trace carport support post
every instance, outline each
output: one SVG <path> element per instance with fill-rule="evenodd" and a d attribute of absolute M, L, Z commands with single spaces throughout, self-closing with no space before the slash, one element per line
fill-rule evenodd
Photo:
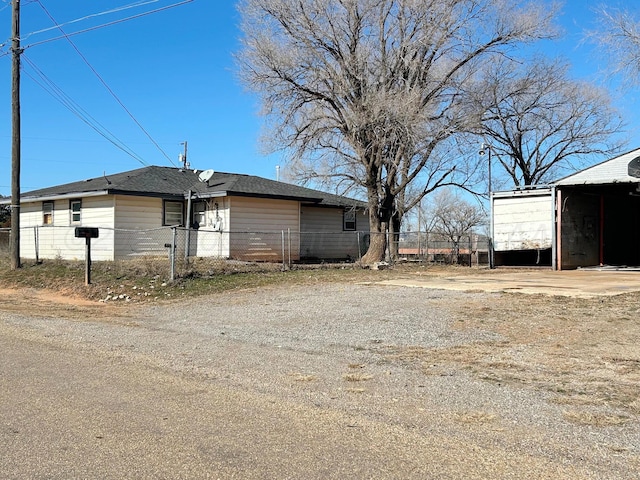
<path fill-rule="evenodd" d="M 85 239 L 85 285 L 91 284 L 91 237 L 87 236 Z"/>
<path fill-rule="evenodd" d="M 494 208 L 493 203 L 493 194 L 490 189 L 489 193 L 490 223 L 490 230 L 488 242 L 488 252 L 489 268 L 491 269 L 495 268 L 494 259 L 494 246 L 493 242 L 494 230 L 494 223 L 493 212 Z M 491 189 L 491 186 L 488 187 Z"/>

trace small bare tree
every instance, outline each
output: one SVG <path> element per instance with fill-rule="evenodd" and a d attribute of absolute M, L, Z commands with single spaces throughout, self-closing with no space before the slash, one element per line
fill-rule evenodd
<path fill-rule="evenodd" d="M 491 145 L 493 157 L 506 173 L 515 186 L 525 186 L 548 182 L 564 170 L 573 171 L 591 154 L 611 154 L 620 148 L 620 144 L 613 141 L 613 135 L 621 131 L 622 123 L 612 106 L 608 94 L 603 90 L 589 83 L 575 81 L 568 78 L 568 64 L 559 60 L 538 58 L 529 63 L 522 63 L 507 59 L 496 62 L 487 70 L 483 82 L 484 87 L 477 90 L 475 108 L 484 112 L 480 129 L 481 136 Z"/>
<path fill-rule="evenodd" d="M 452 244 L 452 261 L 458 264 L 460 248 L 460 242 L 463 237 L 471 235 L 474 228 L 484 224 L 487 220 L 485 212 L 480 205 L 471 203 L 457 195 L 449 189 L 442 189 L 435 194 L 431 208 L 432 216 L 432 228 L 447 238 Z"/>
<path fill-rule="evenodd" d="M 241 0 L 242 29 L 244 36 L 238 58 L 240 76 L 245 85 L 260 97 L 264 113 L 270 120 L 269 136 L 272 149 L 286 150 L 298 163 L 299 171 L 311 178 L 326 174 L 335 183 L 362 190 L 368 202 L 371 243 L 362 263 L 372 263 L 382 259 L 386 248 L 385 234 L 389 229 L 394 215 L 403 211 L 397 207 L 397 200 L 411 183 L 423 195 L 443 186 L 461 183 L 456 177 L 459 165 L 443 152 L 443 146 L 459 132 L 469 130 L 472 119 L 464 113 L 461 93 L 482 62 L 512 46 L 550 36 L 555 7 L 551 2 L 489 0 Z M 404 211 L 410 206 L 404 198 Z"/>

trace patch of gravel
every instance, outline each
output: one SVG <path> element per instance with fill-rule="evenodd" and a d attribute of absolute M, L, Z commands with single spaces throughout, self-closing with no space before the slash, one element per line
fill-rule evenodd
<path fill-rule="evenodd" d="M 422 365 L 429 360 L 428 354 L 416 362 L 391 357 L 388 352 L 400 348 L 441 349 L 481 342 L 501 341 L 497 333 L 482 329 L 460 331 L 453 328 L 461 302 L 469 301 L 490 303 L 500 295 L 370 285 L 324 284 L 315 286 L 275 287 L 231 292 L 185 301 L 145 306 L 132 310 L 129 316 L 109 319 L 98 318 L 79 321 L 51 318 L 35 318 L 0 312 L 0 319 L 14 334 L 72 348 L 81 348 L 125 362 L 143 362 L 154 367 L 211 382 L 261 393 L 277 401 L 294 402 L 348 413 L 356 426 L 359 418 L 373 419 L 426 435 L 437 432 L 482 447 L 498 447 L 515 454 L 537 455 L 560 465 L 573 465 L 590 473 L 587 478 L 631 478 L 640 466 L 640 441 L 638 418 L 622 426 L 596 427 L 568 422 L 563 416 L 563 407 L 553 402 L 551 392 L 481 380 L 470 371 L 451 366 L 435 375 L 426 375 Z"/>

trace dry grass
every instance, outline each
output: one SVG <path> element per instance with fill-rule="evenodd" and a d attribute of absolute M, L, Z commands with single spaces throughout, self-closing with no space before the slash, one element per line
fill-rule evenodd
<path fill-rule="evenodd" d="M 193 259 L 186 265 L 178 262 L 175 281 L 171 283 L 168 260 L 163 257 L 142 257 L 130 260 L 111 262 L 94 262 L 91 268 L 92 285 L 85 285 L 85 262 L 57 260 L 45 260 L 40 263 L 25 261 L 20 269 L 12 271 L 7 257 L 0 256 L 0 288 L 31 288 L 57 291 L 64 295 L 87 299 L 104 300 L 108 295 L 121 297 L 131 301 L 141 301 L 165 299 L 187 296 L 195 296 L 228 290 L 263 287 L 268 285 L 295 284 L 311 285 L 326 282 L 369 282 L 406 276 L 408 271 L 412 272 L 429 270 L 423 267 L 398 268 L 381 271 L 372 271 L 353 264 L 294 265 L 284 271 L 281 264 L 231 261 L 216 259 Z"/>
<path fill-rule="evenodd" d="M 348 382 L 361 382 L 370 380 L 374 377 L 372 375 L 364 373 L 361 373 L 357 372 L 359 373 L 348 373 L 344 375 L 343 374 L 343 379 Z"/>
<path fill-rule="evenodd" d="M 294 382 L 312 382 L 318 379 L 316 376 L 312 374 L 306 374 L 299 372 L 293 372 L 289 374 L 289 375 Z"/>
<path fill-rule="evenodd" d="M 498 340 L 433 349 L 416 346 L 404 347 L 386 347 L 385 354 L 389 361 L 413 365 L 428 375 L 444 375 L 461 368 L 486 381 L 537 389 L 552 393 L 552 402 L 572 407 L 564 416 L 570 422 L 599 426 L 624 424 L 633 415 L 640 414 L 640 293 L 632 293 L 617 296 L 592 299 L 578 299 L 538 295 L 499 294 L 467 300 L 463 305 L 449 306 L 456 319 L 452 328 L 459 331 L 478 331 L 491 332 L 498 336 Z M 612 410 L 620 413 L 611 415 Z"/>
<path fill-rule="evenodd" d="M 497 416 L 493 413 L 481 411 L 473 411 L 471 412 L 467 412 L 459 413 L 454 415 L 454 419 L 457 423 L 466 424 L 487 424 L 492 423 L 496 420 Z"/>
<path fill-rule="evenodd" d="M 623 415 L 610 415 L 599 413 L 594 413 L 586 411 L 572 411 L 563 412 L 564 418 L 568 421 L 579 425 L 600 427 L 615 426 L 619 426 L 628 423 L 631 419 L 630 417 Z"/>
<path fill-rule="evenodd" d="M 373 342 L 366 347 L 383 353 L 388 361 L 401 363 L 421 370 L 427 375 L 451 375 L 461 368 L 486 381 L 540 390 L 549 393 L 552 402 L 566 407 L 568 421 L 593 425 L 623 424 L 627 417 L 640 415 L 640 292 L 615 296 L 585 299 L 539 295 L 493 294 L 465 296 L 463 302 L 447 304 L 438 300 L 433 308 L 448 308 L 454 321 L 450 328 L 462 332 L 488 332 L 493 341 L 465 343 L 446 348 L 426 348 L 422 346 L 387 346 Z M 174 283 L 167 282 L 166 260 L 149 258 L 128 262 L 99 262 L 94 264 L 93 284 L 85 287 L 83 264 L 79 262 L 47 261 L 38 265 L 26 265 L 18 271 L 11 271 L 0 261 L 0 288 L 8 288 L 0 297 L 0 305 L 3 309 L 77 318 L 100 314 L 102 306 L 85 300 L 104 299 L 107 294 L 127 297 L 132 301 L 172 299 L 233 289 L 244 289 L 286 284 L 311 286 L 325 282 L 368 282 L 411 276 L 466 275 L 475 270 L 458 267 L 401 267 L 380 271 L 363 270 L 355 266 L 305 267 L 285 272 L 273 270 L 273 265 L 251 264 L 230 264 L 216 270 L 214 264 L 203 260 L 194 263 L 191 270 Z M 352 384 L 371 380 L 361 364 L 350 364 L 343 380 Z M 313 375 L 298 373 L 291 375 L 294 382 L 312 382 Z M 127 311 L 110 308 L 107 316 L 126 320 Z M 490 271 L 474 271 L 480 275 L 491 275 Z"/>

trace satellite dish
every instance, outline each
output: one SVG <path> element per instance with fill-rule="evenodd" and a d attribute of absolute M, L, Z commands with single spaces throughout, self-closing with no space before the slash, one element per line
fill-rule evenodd
<path fill-rule="evenodd" d="M 211 177 L 212 177 L 214 173 L 214 169 L 209 169 L 202 171 L 198 176 L 199 180 L 204 183 L 208 182 Z"/>
<path fill-rule="evenodd" d="M 636 157 L 629 162 L 628 167 L 628 175 L 632 177 L 639 178 L 640 178 L 640 157 Z"/>

